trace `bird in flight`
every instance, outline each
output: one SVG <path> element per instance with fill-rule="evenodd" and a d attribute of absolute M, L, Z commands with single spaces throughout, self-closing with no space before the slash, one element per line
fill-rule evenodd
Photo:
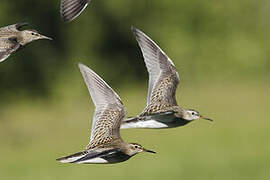
<path fill-rule="evenodd" d="M 128 143 L 123 141 L 120 135 L 120 126 L 121 122 L 125 116 L 126 112 L 123 104 L 120 98 L 112 88 L 100 77 L 96 73 L 86 66 L 82 64 L 79 64 L 79 68 L 81 72 L 95 106 L 95 110 L 93 119 L 92 123 L 92 127 L 90 141 L 85 150 L 68 156 L 57 159 L 59 161 L 63 163 L 75 163 L 79 164 L 98 163 L 106 164 L 117 163 L 122 162 L 127 160 L 138 153 L 143 152 L 155 153 L 154 151 L 148 150 L 136 143 Z"/>
<path fill-rule="evenodd" d="M 20 48 L 35 40 L 43 39 L 52 40 L 52 39 L 46 36 L 40 34 L 35 30 L 21 30 L 22 27 L 28 25 L 27 23 L 19 23 L 15 24 L 0 28 L 0 62 L 1 62 L 8 58 L 11 54 L 15 52 Z"/>
<path fill-rule="evenodd" d="M 159 46 L 144 33 L 138 29 L 132 26 L 132 30 L 142 52 L 149 76 L 148 91 L 147 101 L 147 105 L 141 114 L 135 117 L 129 118 L 122 121 L 121 128 L 171 128 L 185 125 L 193 121 L 201 118 L 203 119 L 213 121 L 208 118 L 201 115 L 198 111 L 191 109 L 184 109 L 178 106 L 176 99 L 176 90 L 180 80 L 178 72 L 177 72 L 174 64 L 172 61 Z"/>

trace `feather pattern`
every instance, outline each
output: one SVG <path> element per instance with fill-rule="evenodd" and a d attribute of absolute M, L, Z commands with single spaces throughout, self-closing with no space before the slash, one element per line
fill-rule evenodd
<path fill-rule="evenodd" d="M 10 25 L 3 27 L 0 28 L 0 62 L 4 61 L 6 59 L 13 53 L 19 49 L 21 47 L 33 41 L 40 39 L 50 39 L 51 41 L 51 38 L 44 36 L 40 34 L 35 30 L 21 30 L 22 27 L 28 25 L 28 23 L 19 23 L 11 25 Z"/>
<path fill-rule="evenodd" d="M 92 129 L 91 133 L 90 142 L 87 148 L 92 148 L 104 143 L 112 141 L 116 139 L 121 139 L 120 134 L 120 124 L 126 113 L 125 109 L 122 102 L 120 98 L 112 88 L 92 70 L 83 64 L 79 64 L 79 67 L 89 91 L 91 97 L 96 107 L 92 124 Z"/>
<path fill-rule="evenodd" d="M 24 26 L 28 25 L 28 23 L 17 23 L 15 24 L 14 24 L 3 27 L 0 28 L 0 37 L 3 36 L 11 35 L 11 34 L 15 35 L 13 34 L 22 30 L 20 29 Z"/>
<path fill-rule="evenodd" d="M 82 11 L 86 8 L 90 1 L 91 0 L 61 0 L 61 3 L 60 12 L 63 20 L 68 22 L 71 21 L 80 15 Z"/>
<path fill-rule="evenodd" d="M 117 163 L 125 161 L 136 154 L 142 152 L 146 152 L 155 153 L 154 151 L 148 150 L 144 148 L 140 145 L 136 143 L 127 143 L 123 141 L 120 135 L 120 125 L 126 113 L 125 109 L 122 102 L 120 98 L 112 88 L 100 77 L 96 73 L 86 66 L 82 64 L 79 64 L 79 67 L 89 91 L 91 97 L 96 107 L 92 124 L 92 130 L 90 140 L 90 142 L 84 151 L 67 156 L 56 159 L 63 163 L 76 163 L 80 164 L 97 163 L 110 163 Z"/>
<path fill-rule="evenodd" d="M 172 61 L 162 50 L 158 45 L 145 34 L 141 31 L 133 27 L 131 28 L 134 34 L 142 52 L 144 59 L 149 75 L 149 81 L 148 94 L 147 105 L 142 113 L 134 117 L 126 119 L 122 121 L 121 128 L 171 128 L 185 125 L 189 123 L 194 120 L 202 118 L 207 120 L 211 120 L 200 115 L 197 111 L 189 109 L 185 109 L 181 108 L 177 105 L 176 97 L 176 90 L 180 80 L 179 75 Z"/>
<path fill-rule="evenodd" d="M 16 51 L 20 48 L 20 44 L 19 43 L 15 41 L 10 39 L 11 38 L 1 37 L 0 38 L 0 62 L 1 62 L 7 59 L 10 55 L 12 53 Z"/>
<path fill-rule="evenodd" d="M 141 31 L 133 27 L 132 28 L 134 34 L 142 52 L 144 59 L 149 75 L 148 95 L 147 102 L 147 106 L 144 111 L 152 111 L 157 112 L 162 109 L 173 106 L 177 106 L 176 97 L 175 99 L 176 90 L 180 80 L 178 73 L 172 61 L 162 50 L 158 45 L 145 34 Z"/>

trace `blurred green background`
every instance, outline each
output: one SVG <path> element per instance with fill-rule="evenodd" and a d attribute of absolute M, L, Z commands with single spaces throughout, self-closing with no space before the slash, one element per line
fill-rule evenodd
<path fill-rule="evenodd" d="M 268 114 L 270 103 L 269 93 L 270 89 L 269 79 L 270 71 L 270 1 L 234 0 L 219 1 L 183 0 L 178 1 L 172 0 L 115 0 L 111 1 L 101 0 L 93 0 L 87 9 L 72 23 L 62 23 L 59 13 L 60 0 L 39 1 L 35 0 L 23 0 L 17 1 L 1 0 L 0 13 L 0 25 L 4 26 L 18 22 L 29 22 L 31 29 L 36 29 L 45 35 L 52 37 L 55 41 L 38 41 L 29 45 L 0 64 L 0 179 L 18 179 L 22 180 L 37 179 L 41 180 L 60 179 L 127 179 L 131 180 L 146 179 L 181 179 L 220 180 L 227 179 L 264 180 L 270 178 L 270 135 L 269 131 L 270 125 Z M 95 71 L 119 93 L 128 111 L 128 116 L 136 115 L 142 111 L 146 103 L 148 75 L 138 46 L 130 30 L 132 25 L 142 30 L 158 43 L 174 62 L 181 77 L 181 82 L 177 92 L 178 103 L 183 107 L 197 109 L 204 115 L 214 119 L 213 123 L 200 120 L 180 128 L 160 130 L 122 130 L 122 137 L 129 142 L 138 142 L 147 148 L 155 150 L 158 154 L 140 154 L 121 164 L 107 165 L 87 165 L 59 164 L 55 159 L 81 150 L 88 144 L 92 117 L 94 107 L 77 66 L 78 62 L 84 63 Z"/>

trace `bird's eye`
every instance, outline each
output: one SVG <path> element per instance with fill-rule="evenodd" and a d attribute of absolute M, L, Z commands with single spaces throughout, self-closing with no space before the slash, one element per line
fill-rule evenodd
<path fill-rule="evenodd" d="M 31 35 L 36 35 L 33 33 L 31 33 Z"/>
<path fill-rule="evenodd" d="M 137 148 L 139 147 L 135 145 L 135 148 Z"/>
<path fill-rule="evenodd" d="M 192 112 L 192 115 L 195 115 L 195 112 Z"/>

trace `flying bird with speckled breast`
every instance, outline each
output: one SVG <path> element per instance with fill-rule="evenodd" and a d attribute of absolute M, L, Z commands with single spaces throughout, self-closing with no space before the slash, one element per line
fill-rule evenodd
<path fill-rule="evenodd" d="M 141 114 L 135 117 L 129 118 L 122 121 L 121 128 L 171 128 L 176 127 L 183 126 L 195 120 L 199 119 L 212 120 L 208 118 L 201 115 L 198 111 L 191 109 L 185 109 L 178 106 L 176 99 L 176 90 L 180 80 L 179 74 L 178 73 L 173 62 L 157 44 L 152 40 L 144 33 L 138 29 L 132 27 L 132 30 L 142 52 L 149 76 L 148 90 L 147 105 Z"/>
<path fill-rule="evenodd" d="M 94 163 L 103 164 L 109 164 L 122 162 L 127 160 L 133 156 L 139 153 L 144 152 L 155 153 L 154 151 L 148 150 L 144 148 L 140 145 L 136 143 L 130 143 L 124 142 L 120 135 L 120 126 L 121 122 L 125 116 L 126 111 L 122 102 L 120 98 L 116 92 L 100 77 L 96 73 L 86 66 L 82 64 L 79 64 L 79 67 L 89 91 L 91 97 L 94 103 L 95 107 L 94 117 L 92 123 L 92 128 L 91 132 L 90 141 L 86 148 L 82 151 L 68 156 L 62 157 L 57 160 L 63 163 L 90 164 Z"/>
<path fill-rule="evenodd" d="M 16 24 L 15 24 L 0 28 L 0 62 L 1 62 L 7 59 L 11 54 L 15 52 L 22 47 L 33 41 L 39 40 L 42 39 L 52 40 L 52 39 L 46 36 L 40 34 L 35 30 L 21 30 L 22 27 L 28 25 L 28 23 L 18 23 Z"/>

